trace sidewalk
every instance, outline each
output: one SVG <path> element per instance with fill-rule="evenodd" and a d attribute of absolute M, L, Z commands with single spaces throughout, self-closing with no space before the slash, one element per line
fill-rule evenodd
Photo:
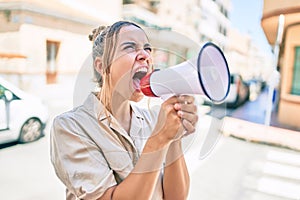
<path fill-rule="evenodd" d="M 229 117 L 225 117 L 223 123 L 224 125 L 221 131 L 225 136 L 230 136 L 246 140 L 246 141 L 255 142 L 278 146 L 300 151 L 300 132 L 287 129 L 280 128 L 272 126 L 268 126 L 261 124 L 251 122 L 235 118 Z"/>
<path fill-rule="evenodd" d="M 272 113 L 270 126 L 264 125 L 265 113 L 265 107 L 267 96 L 267 89 L 260 94 L 259 98 L 252 102 L 248 102 L 239 109 L 236 110 L 230 117 L 228 116 L 224 118 L 224 125 L 221 131 L 225 136 L 231 136 L 253 142 L 263 143 L 288 148 L 295 150 L 300 151 L 300 129 L 296 127 L 291 127 L 280 123 L 277 119 L 277 114 L 274 110 Z"/>

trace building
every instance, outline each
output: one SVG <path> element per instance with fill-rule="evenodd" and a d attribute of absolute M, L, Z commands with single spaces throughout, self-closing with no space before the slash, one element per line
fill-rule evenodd
<path fill-rule="evenodd" d="M 277 63 L 281 76 L 280 91 L 280 95 L 278 109 L 278 117 L 279 121 L 285 124 L 300 128 L 299 117 L 300 119 L 300 36 L 300 1 L 296 0 L 287 0 L 283 1 L 279 0 L 264 0 L 263 16 L 261 22 L 264 31 L 269 43 L 273 46 L 281 40 L 276 40 L 279 21 L 279 17 L 282 13 L 284 17 L 284 24 L 282 40 L 280 44 L 279 62 Z"/>
<path fill-rule="evenodd" d="M 159 67 L 165 67 L 170 66 L 191 58 L 196 57 L 201 47 L 204 43 L 209 41 L 213 42 L 226 51 L 226 46 L 228 45 L 227 36 L 228 31 L 230 28 L 230 22 L 228 18 L 228 14 L 230 10 L 231 0 L 222 1 L 220 0 L 189 0 L 185 1 L 175 0 L 123 0 L 123 19 L 131 20 L 145 27 L 151 27 L 152 29 L 148 35 L 150 35 L 151 43 L 155 46 L 160 46 L 159 50 L 154 55 L 154 56 Z"/>
<path fill-rule="evenodd" d="M 253 40 L 249 34 L 242 33 L 238 30 L 234 28 L 230 28 L 228 34 L 228 43 L 226 51 L 227 55 L 227 60 L 229 64 L 231 74 L 232 73 L 240 74 L 245 80 L 255 79 L 260 80 L 266 80 L 271 72 L 272 68 L 272 64 L 270 56 L 266 52 L 262 52 L 258 45 L 253 42 Z"/>
<path fill-rule="evenodd" d="M 157 68 L 163 68 L 177 64 L 188 59 L 196 57 L 202 45 L 206 42 L 211 41 L 218 45 L 224 52 L 229 64 L 230 70 L 243 74 L 251 69 L 253 73 L 260 74 L 256 70 L 264 66 L 263 61 L 248 35 L 237 33 L 232 29 L 228 16 L 231 10 L 231 0 L 189 0 L 185 1 L 175 0 L 112 0 L 108 2 L 104 0 L 50 0 L 46 1 L 34 0 L 22 0 L 16 1 L 0 0 L 0 21 L 1 25 L 0 30 L 0 54 L 4 55 L 0 59 L 0 70 L 1 76 L 5 76 L 11 81 L 16 83 L 23 89 L 35 88 L 37 84 L 49 84 L 67 82 L 69 77 L 75 77 L 91 50 L 91 42 L 88 41 L 87 36 L 91 30 L 99 25 L 108 24 L 120 19 L 130 20 L 142 26 L 147 32 L 154 49 L 154 63 Z"/>
<path fill-rule="evenodd" d="M 201 10 L 197 29 L 199 33 L 200 41 L 212 41 L 222 48 L 226 53 L 228 45 L 228 33 L 231 28 L 231 26 L 229 18 L 229 14 L 232 8 L 231 0 L 201 0 L 199 2 Z"/>
<path fill-rule="evenodd" d="M 235 73 L 240 74 L 243 76 L 243 72 L 244 72 L 248 65 L 248 56 L 250 52 L 251 39 L 249 35 L 240 33 L 237 29 L 231 28 L 228 33 L 228 38 L 227 57 L 228 63 L 230 63 L 230 69 L 231 73 Z"/>
<path fill-rule="evenodd" d="M 167 1 L 169 0 L 157 0 L 153 1 L 145 0 L 138 0 L 134 1 L 123 1 L 123 10 L 122 15 L 125 20 L 133 21 L 143 27 L 146 31 L 149 38 L 154 51 L 153 50 L 154 64 L 155 68 L 165 68 L 177 64 L 186 60 L 196 55 L 194 53 L 200 49 L 198 41 L 192 40 L 192 34 L 195 36 L 195 32 L 189 31 L 193 33 L 191 34 L 187 34 L 186 30 L 190 30 L 189 25 L 172 18 L 170 13 L 169 17 L 165 16 L 167 7 L 175 13 L 180 13 L 179 9 L 178 11 L 179 6 L 175 6 L 174 9 L 177 8 L 177 10 L 173 10 L 171 5 L 177 5 L 172 2 Z M 180 2 L 181 7 L 185 7 L 186 2 Z M 178 31 L 178 26 L 180 26 L 182 31 Z"/>
<path fill-rule="evenodd" d="M 92 0 L 87 1 L 73 0 L 49 0 L 45 1 L 35 0 L 22 0 L 16 1 L 4 0 L 0 0 L 0 54 L 5 55 L 0 58 L 0 73 L 12 82 L 19 85 L 23 89 L 29 90 L 36 85 L 56 83 L 66 80 L 65 77 L 69 75 L 74 76 L 79 70 L 83 62 L 91 51 L 91 43 L 88 39 L 88 35 L 93 29 L 101 24 L 108 24 L 120 18 L 121 2 L 118 0 L 113 0 L 109 2 L 102 0 L 98 1 Z"/>

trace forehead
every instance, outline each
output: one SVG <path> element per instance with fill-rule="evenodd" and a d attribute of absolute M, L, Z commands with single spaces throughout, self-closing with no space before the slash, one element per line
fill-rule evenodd
<path fill-rule="evenodd" d="M 132 25 L 128 26 L 126 26 L 122 27 L 119 33 L 119 42 L 129 41 L 144 42 L 144 43 L 147 42 L 148 44 L 148 39 L 144 31 L 137 27 Z"/>

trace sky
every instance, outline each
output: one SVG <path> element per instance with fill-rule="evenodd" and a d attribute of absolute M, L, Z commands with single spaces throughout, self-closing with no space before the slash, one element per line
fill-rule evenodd
<path fill-rule="evenodd" d="M 263 51 L 267 53 L 271 53 L 271 47 L 268 43 L 261 26 L 261 21 L 263 6 L 263 0 L 232 0 L 232 9 L 229 15 L 229 17 L 234 28 L 238 29 L 241 33 L 248 33 L 256 44 L 261 48 L 261 51 Z"/>

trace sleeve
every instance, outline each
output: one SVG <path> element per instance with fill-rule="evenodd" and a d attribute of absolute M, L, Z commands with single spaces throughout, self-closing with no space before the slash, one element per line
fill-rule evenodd
<path fill-rule="evenodd" d="M 99 147 L 88 137 L 84 134 L 79 132 L 84 131 L 77 125 L 75 120 L 69 117 L 65 117 L 59 116 L 54 119 L 50 134 L 51 140 L 50 144 L 51 148 L 51 161 L 58 177 L 65 185 L 67 189 L 80 199 L 96 199 L 102 196 L 108 188 L 117 184 L 112 171 L 109 167 Z"/>

